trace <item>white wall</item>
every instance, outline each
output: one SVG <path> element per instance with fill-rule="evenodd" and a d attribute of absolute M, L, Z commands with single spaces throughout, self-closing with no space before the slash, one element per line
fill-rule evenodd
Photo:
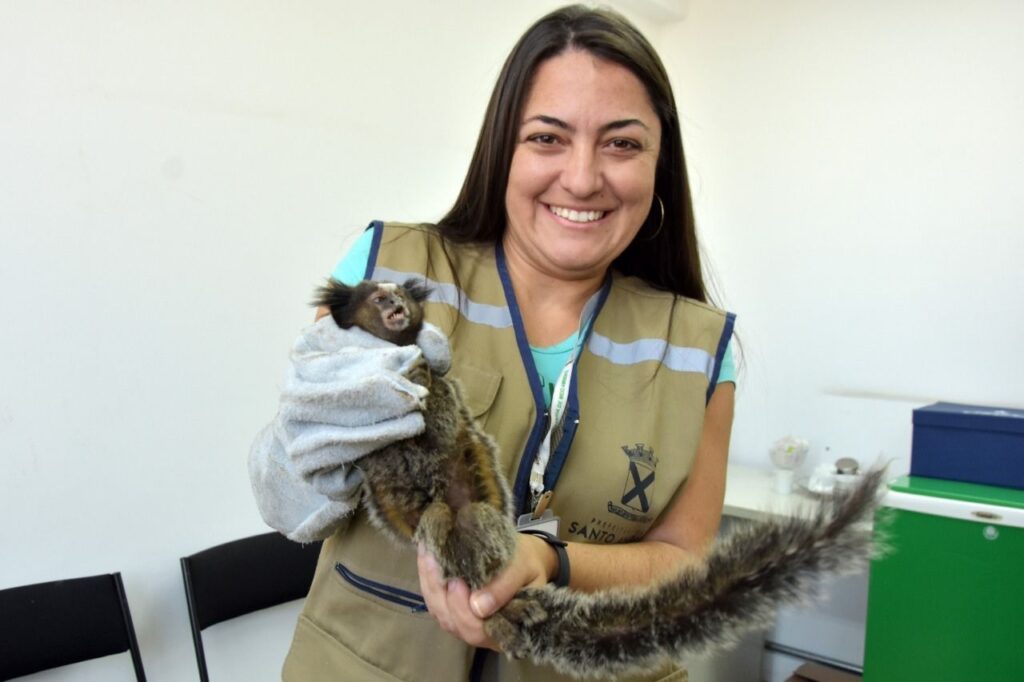
<path fill-rule="evenodd" d="M 688 2 L 685 20 L 666 27 L 658 37 L 659 48 L 673 76 L 693 178 L 699 225 L 727 306 L 737 312 L 747 364 L 740 385 L 731 459 L 767 467 L 767 447 L 787 432 L 810 438 L 813 448 L 807 467 L 849 453 L 867 464 L 880 455 L 894 459 L 893 472 L 908 470 L 912 408 L 937 400 L 1024 406 L 1024 365 L 1019 354 L 1024 336 L 1024 217 L 1020 187 L 1024 173 L 1024 4 L 1017 2 L 858 2 L 705 0 Z M 782 612 L 769 640 L 856 665 L 862 664 L 867 577 L 863 574 L 835 582 L 829 604 Z M 768 656 L 765 680 L 784 680 L 799 661 Z"/>
<path fill-rule="evenodd" d="M 0 409 L 3 472 L 0 478 L 0 586 L 122 570 L 151 681 L 194 680 L 196 675 L 177 559 L 213 544 L 265 530 L 253 504 L 244 464 L 251 438 L 273 414 L 291 340 L 313 313 L 305 304 L 346 243 L 373 218 L 428 220 L 438 218 L 457 193 L 494 79 L 512 43 L 529 23 L 557 4 L 549 0 L 397 2 L 159 2 L 22 0 L 0 4 Z M 276 680 L 294 621 L 294 608 L 282 607 L 267 616 L 219 625 L 208 632 L 211 673 L 217 679 Z M 130 669 L 125 656 L 40 675 L 39 679 L 109 680 Z"/>
<path fill-rule="evenodd" d="M 1024 406 L 1024 363 L 1019 359 L 1024 332 L 1024 274 L 1024 214 L 1019 187 L 1024 176 L 1024 5 L 1013 0 L 974 2 L 908 0 L 857 2 L 711 0 L 688 2 L 685 20 L 666 27 L 657 42 L 673 76 L 685 122 L 684 137 L 693 175 L 699 224 L 727 305 L 739 314 L 738 328 L 748 360 L 739 394 L 733 458 L 765 465 L 768 445 L 789 432 L 811 439 L 815 459 L 847 454 L 869 463 L 880 453 L 897 459 L 895 469 L 908 468 L 911 408 L 936 400 Z"/>
<path fill-rule="evenodd" d="M 251 437 L 272 414 L 290 340 L 311 315 L 303 303 L 346 241 L 372 218 L 434 219 L 448 206 L 461 181 L 490 86 L 509 47 L 528 22 L 558 2 L 526 2 L 131 2 L 99 0 L 85 4 L 22 0 L 0 8 L 0 193 L 0 432 L 5 470 L 0 480 L 0 586 L 118 570 L 124 574 L 150 680 L 191 680 L 195 676 L 177 559 L 209 545 L 263 530 L 244 473 Z M 1021 6 L 1016 3 L 858 3 L 631 0 L 621 3 L 658 46 L 675 78 L 703 233 L 727 305 L 738 312 L 749 365 L 740 392 L 734 459 L 760 463 L 769 442 L 790 431 L 854 456 L 907 456 L 910 407 L 934 398 L 1021 405 L 1024 368 L 1016 353 L 1022 336 L 1019 207 L 1010 203 L 1024 159 Z M 221 679 L 276 680 L 295 609 L 283 606 L 264 616 L 211 629 L 210 666 Z M 105 680 L 130 668 L 117 658 L 38 678 Z"/>

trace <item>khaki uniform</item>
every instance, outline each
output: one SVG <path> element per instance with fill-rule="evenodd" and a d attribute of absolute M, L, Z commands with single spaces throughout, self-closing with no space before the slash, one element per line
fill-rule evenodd
<path fill-rule="evenodd" d="M 613 274 L 598 297 L 596 313 L 573 374 L 563 437 L 552 453 L 545 475 L 546 488 L 555 490 L 552 507 L 561 520 L 559 535 L 568 542 L 619 543 L 640 539 L 672 499 L 689 472 L 701 434 L 705 410 L 732 327 L 732 316 L 709 306 L 654 290 L 637 279 Z M 500 461 L 522 512 L 528 503 L 528 472 L 547 428 L 544 403 L 499 246 L 443 246 L 429 226 L 375 223 L 369 278 L 396 281 L 426 277 L 433 292 L 426 305 L 426 318 L 449 334 L 453 352 L 452 375 L 461 381 L 470 411 L 500 446 Z M 468 678 L 475 651 L 441 630 L 425 611 L 417 579 L 415 547 L 399 547 L 374 530 L 360 510 L 346 528 L 325 541 L 313 583 L 301 615 L 283 675 L 287 681 L 460 681 Z M 569 679 L 549 669 L 500 657 L 497 679 L 541 682 Z M 685 671 L 671 667 L 635 680 L 686 680 Z"/>

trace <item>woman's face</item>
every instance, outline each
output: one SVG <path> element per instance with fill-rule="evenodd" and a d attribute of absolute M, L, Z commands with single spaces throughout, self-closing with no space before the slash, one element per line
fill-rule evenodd
<path fill-rule="evenodd" d="M 629 245 L 651 209 L 662 127 L 642 84 L 628 69 L 581 51 L 568 51 L 539 65 L 525 103 L 505 195 L 508 226 L 503 241 L 509 257 L 543 274 L 559 279 L 577 280 L 603 276 L 611 262 Z"/>

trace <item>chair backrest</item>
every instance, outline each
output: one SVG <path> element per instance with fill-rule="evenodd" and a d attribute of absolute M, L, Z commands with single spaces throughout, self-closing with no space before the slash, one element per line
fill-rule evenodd
<path fill-rule="evenodd" d="M 144 682 L 146 678 L 120 573 L 53 581 L 0 590 L 0 679 L 4 680 L 87 660 L 127 651 L 131 654 L 137 680 Z"/>
<path fill-rule="evenodd" d="M 320 542 L 304 545 L 292 542 L 275 531 L 233 541 L 210 548 L 181 559 L 181 566 L 201 682 L 207 682 L 208 678 L 201 631 L 214 624 L 275 605 L 305 597 L 311 584 L 320 550 Z"/>

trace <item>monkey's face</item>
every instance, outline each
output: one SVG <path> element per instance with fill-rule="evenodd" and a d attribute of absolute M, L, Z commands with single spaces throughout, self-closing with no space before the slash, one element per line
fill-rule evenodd
<path fill-rule="evenodd" d="M 358 287 L 366 287 L 365 296 L 361 299 L 363 303 L 357 307 L 354 322 L 367 331 L 399 345 L 414 343 L 417 334 L 421 327 L 423 319 L 422 307 L 416 290 L 410 290 L 398 284 L 383 282 L 364 282 Z M 357 296 L 353 303 L 360 298 Z"/>
<path fill-rule="evenodd" d="M 399 285 L 391 283 L 380 283 L 376 289 L 369 295 L 369 302 L 376 308 L 382 325 L 391 332 L 400 332 L 406 330 L 414 323 L 412 310 L 406 297 L 406 293 Z"/>
<path fill-rule="evenodd" d="M 402 284 L 364 280 L 352 288 L 332 278 L 318 290 L 314 304 L 329 307 L 333 319 L 340 328 L 347 329 L 355 325 L 380 338 L 398 345 L 406 345 L 414 343 L 423 323 L 423 305 L 431 291 L 424 283 L 411 279 Z"/>

